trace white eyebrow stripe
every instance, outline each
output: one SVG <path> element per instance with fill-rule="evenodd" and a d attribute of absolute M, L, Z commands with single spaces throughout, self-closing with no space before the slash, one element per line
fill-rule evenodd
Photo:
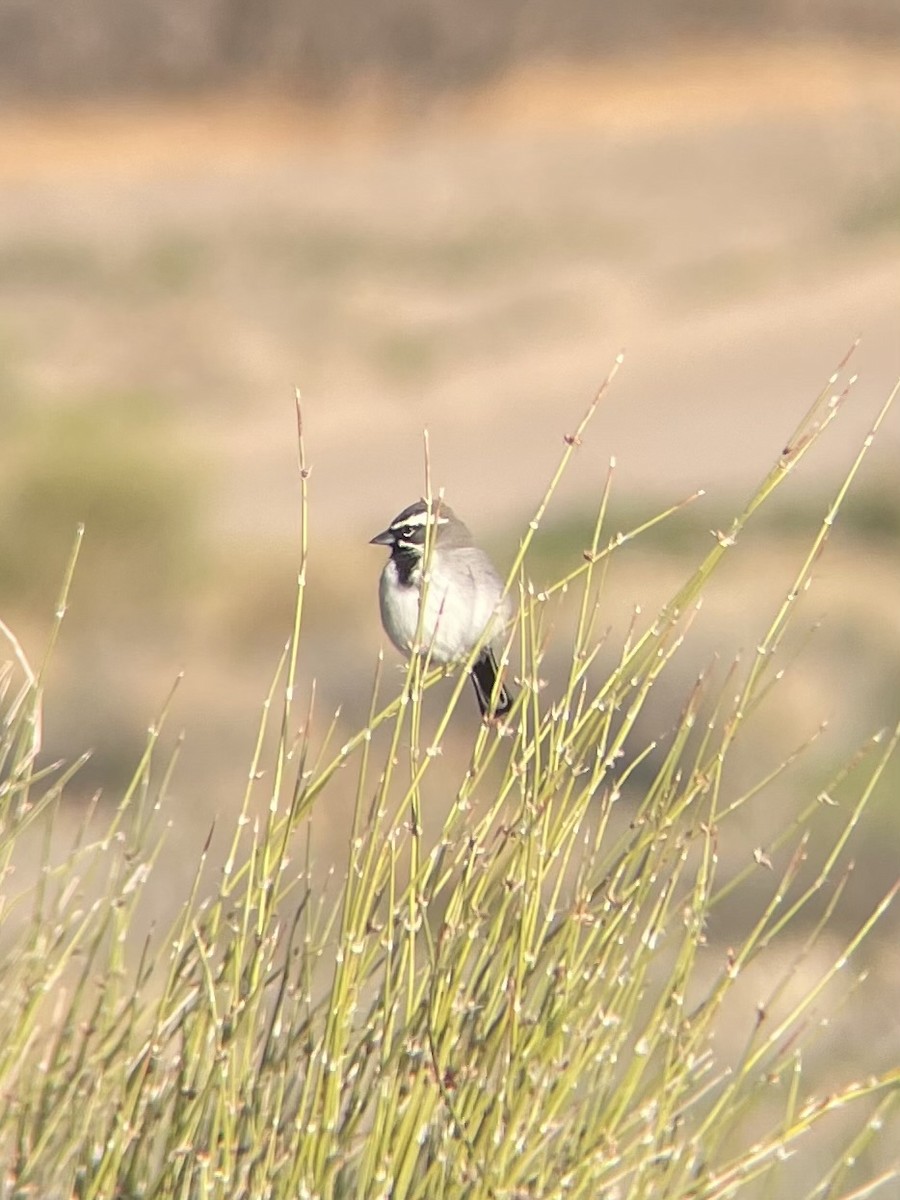
<path fill-rule="evenodd" d="M 425 512 L 421 512 L 402 519 L 396 519 L 390 528 L 393 530 L 397 530 L 409 527 L 419 527 L 428 524 L 436 524 L 442 525 L 449 523 L 449 518 L 437 516 Z"/>
<path fill-rule="evenodd" d="M 407 517 L 401 518 L 396 518 L 391 527 L 393 529 L 400 529 L 408 527 L 417 527 L 425 524 L 428 519 L 427 514 L 423 512 L 421 513 L 415 513 Z"/>

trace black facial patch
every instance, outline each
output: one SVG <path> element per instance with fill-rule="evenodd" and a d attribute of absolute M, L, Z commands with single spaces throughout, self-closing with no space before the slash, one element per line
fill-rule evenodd
<path fill-rule="evenodd" d="M 417 545 L 408 545 L 401 542 L 395 542 L 391 552 L 391 556 L 396 566 L 398 584 L 403 587 L 409 587 L 415 583 L 414 574 L 421 565 L 422 557 L 421 547 Z"/>

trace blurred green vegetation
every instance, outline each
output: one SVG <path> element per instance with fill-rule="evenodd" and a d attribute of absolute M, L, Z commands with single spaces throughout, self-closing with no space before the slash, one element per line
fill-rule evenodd
<path fill-rule="evenodd" d="M 189 292 L 207 276 L 215 260 L 216 252 L 212 240 L 192 231 L 174 229 L 162 231 L 142 247 L 129 272 L 142 284 L 160 292 L 172 295 L 181 295 Z"/>
<path fill-rule="evenodd" d="M 112 393 L 41 407 L 20 405 L 7 424 L 2 454 L 3 471 L 0 480 L 0 599 L 9 609 L 42 606 L 55 594 L 79 524 L 87 527 L 76 593 L 106 618 L 112 613 L 151 608 L 157 612 L 182 593 L 198 570 L 202 544 L 198 507 L 203 485 L 202 469 L 179 445 L 159 398 L 150 394 Z"/>
<path fill-rule="evenodd" d="M 661 283 L 669 302 L 681 306 L 699 303 L 715 304 L 760 294 L 772 288 L 775 282 L 786 273 L 785 250 L 781 247 L 753 251 L 740 248 L 733 248 L 690 261 L 677 263 L 664 272 Z"/>
<path fill-rule="evenodd" d="M 432 376 L 441 353 L 439 330 L 398 327 L 372 337 L 370 351 L 372 364 L 382 376 L 399 383 L 420 384 Z"/>
<path fill-rule="evenodd" d="M 232 244 L 257 262 L 273 267 L 292 279 L 317 280 L 367 273 L 391 272 L 401 277 L 453 286 L 464 283 L 492 281 L 501 270 L 564 254 L 574 258 L 588 251 L 605 253 L 618 259 L 641 245 L 642 235 L 638 225 L 578 208 L 553 223 L 515 210 L 490 213 L 475 219 L 459 219 L 420 230 L 405 228 L 400 232 L 377 227 L 304 220 L 273 214 L 263 223 L 247 221 L 233 231 Z"/>
<path fill-rule="evenodd" d="M 842 509 L 835 537 L 848 539 L 858 548 L 868 545 L 876 549 L 895 544 L 900 536 L 900 485 L 886 478 L 860 485 L 847 499 Z M 643 552 L 651 551 L 676 558 L 694 557 L 707 547 L 713 531 L 728 531 L 732 518 L 727 507 L 703 497 L 684 510 L 642 532 L 633 544 Z M 538 533 L 534 544 L 533 563 L 550 577 L 564 565 L 578 559 L 591 542 L 594 524 L 594 514 L 584 511 L 547 521 Z M 766 539 L 770 546 L 780 540 L 808 539 L 810 531 L 820 525 L 830 505 L 830 497 L 807 495 L 787 503 L 776 501 L 756 518 L 752 537 Z M 619 533 L 626 534 L 647 520 L 647 505 L 612 503 L 601 545 Z"/>
<path fill-rule="evenodd" d="M 845 234 L 859 236 L 871 236 L 892 233 L 900 233 L 900 177 L 893 176 L 880 180 L 860 196 L 840 215 L 839 230 Z"/>
<path fill-rule="evenodd" d="M 40 287 L 88 289 L 107 282 L 107 273 L 96 249 L 88 244 L 71 239 L 42 237 L 0 244 L 0 287 Z"/>
<path fill-rule="evenodd" d="M 202 282 L 216 256 L 217 248 L 213 237 L 175 227 L 160 229 L 134 250 L 98 247 L 94 242 L 74 238 L 42 236 L 0 243 L 0 287 L 18 295 L 26 295 L 32 291 L 74 293 L 87 296 L 103 293 L 128 296 L 136 291 L 168 296 L 184 295 Z"/>

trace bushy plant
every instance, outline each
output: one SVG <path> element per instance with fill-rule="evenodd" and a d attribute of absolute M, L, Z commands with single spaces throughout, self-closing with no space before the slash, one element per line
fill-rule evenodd
<path fill-rule="evenodd" d="M 379 669 L 366 725 L 341 746 L 318 721 L 299 664 L 306 573 L 307 471 L 301 431 L 302 544 L 294 627 L 264 713 L 242 809 L 221 868 L 213 875 L 202 857 L 176 926 L 140 939 L 142 895 L 160 853 L 155 810 L 166 810 L 170 767 L 160 765 L 159 721 L 130 787 L 99 838 L 82 837 L 62 856 L 51 854 L 53 816 L 73 770 L 40 764 L 40 701 L 46 678 L 16 654 L 27 679 L 19 691 L 7 671 L 0 759 L 0 873 L 6 937 L 0 969 L 0 1195 L 55 1197 L 445 1197 L 723 1200 L 727 1197 L 865 1197 L 897 1185 L 898 1167 L 876 1149 L 898 1097 L 898 1065 L 813 1086 L 804 1075 L 804 1049 L 820 1032 L 820 1006 L 839 1003 L 833 989 L 891 899 L 886 896 L 834 954 L 826 936 L 842 889 L 847 849 L 899 737 L 879 733 L 838 777 L 803 799 L 765 849 L 745 846 L 746 869 L 723 876 L 719 848 L 794 759 L 761 763 L 754 782 L 735 784 L 731 754 L 759 705 L 777 703 L 783 639 L 869 442 L 860 451 L 749 663 L 736 663 L 717 686 L 704 675 L 685 699 L 676 727 L 655 743 L 635 744 L 635 725 L 655 684 L 681 646 L 707 583 L 725 557 L 739 552 L 741 532 L 839 412 L 832 380 L 753 497 L 667 606 L 626 633 L 611 670 L 598 671 L 598 615 L 607 565 L 639 529 L 609 536 L 605 487 L 589 544 L 555 584 L 538 592 L 528 584 L 529 549 L 568 462 L 576 452 L 605 386 L 563 448 L 561 462 L 523 538 L 509 579 L 521 602 L 507 655 L 515 664 L 519 699 L 508 721 L 479 727 L 461 778 L 449 771 L 440 752 L 466 680 L 462 671 L 436 727 L 427 733 L 422 702 L 437 674 L 413 658 L 400 693 L 386 699 Z M 345 861 L 330 889 L 316 872 L 313 816 L 352 772 L 356 799 Z M 565 686 L 554 694 L 542 682 L 550 606 L 561 596 L 574 615 Z M 43 828 L 46 866 L 33 889 L 15 894 L 16 847 Z M 728 948 L 707 944 L 718 906 L 747 895 L 744 928 Z M 823 809 L 837 802 L 845 816 L 830 845 L 813 857 L 808 836 Z M 768 991 L 752 1009 L 731 1002 L 744 976 L 759 967 Z M 435 839 L 423 833 L 423 804 L 443 795 L 447 816 Z M 824 1154 L 812 1133 L 835 1114 L 844 1119 Z M 794 987 L 799 965 L 824 945 L 823 967 Z M 732 1054 L 716 1039 L 742 1022 L 743 1047 Z M 850 986 L 848 1003 L 865 1016 L 865 994 Z M 102 878 L 100 897 L 90 900 L 90 876 Z"/>

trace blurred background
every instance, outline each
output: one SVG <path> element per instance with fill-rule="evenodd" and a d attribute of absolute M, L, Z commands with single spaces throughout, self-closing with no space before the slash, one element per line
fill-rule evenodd
<path fill-rule="evenodd" d="M 707 497 L 616 558 L 606 602 L 615 645 L 638 603 L 650 615 L 683 579 L 754 488 L 857 335 L 863 338 L 849 368 L 861 376 L 837 425 L 726 567 L 646 720 L 648 738 L 669 727 L 699 669 L 756 643 L 796 572 L 835 486 L 900 371 L 900 10 L 894 0 L 638 1 L 624 7 L 583 0 L 332 0 L 90 0 L 72 9 L 11 0 L 0 11 L 0 614 L 39 663 L 77 522 L 88 528 L 46 700 L 44 761 L 95 750 L 69 794 L 73 807 L 100 787 L 113 803 L 138 762 L 147 727 L 182 668 L 168 733 L 186 732 L 174 783 L 179 827 L 159 908 L 174 903 L 216 813 L 224 829 L 239 803 L 261 703 L 290 626 L 299 537 L 294 387 L 302 392 L 311 479 L 311 577 L 300 685 L 317 680 L 317 721 L 351 731 L 364 716 L 381 635 L 375 592 L 384 554 L 366 540 L 423 490 L 423 428 L 430 432 L 433 481 L 505 567 L 572 428 L 621 348 L 627 358 L 553 507 L 532 570 L 549 575 L 578 561 L 611 455 L 617 459 L 611 534 L 702 488 Z M 890 416 L 822 563 L 797 628 L 822 624 L 757 726 L 745 763 L 774 762 L 829 718 L 831 727 L 789 782 L 766 793 L 759 822 L 731 851 L 740 864 L 765 837 L 766 814 L 807 798 L 865 737 L 898 717 L 900 654 L 900 411 Z M 849 929 L 896 878 L 896 770 L 858 854 L 866 864 L 843 909 Z M 322 858 L 343 860 L 346 813 L 332 797 Z M 461 707 L 452 742 L 463 762 L 476 718 Z M 892 942 L 878 945 L 881 979 L 898 980 Z M 388 692 L 401 679 L 389 653 Z"/>

